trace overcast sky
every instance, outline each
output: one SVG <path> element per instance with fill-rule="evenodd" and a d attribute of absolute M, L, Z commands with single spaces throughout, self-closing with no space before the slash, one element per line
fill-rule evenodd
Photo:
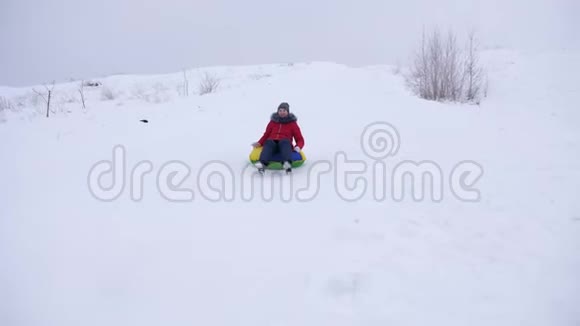
<path fill-rule="evenodd" d="M 329 61 L 357 66 L 362 65 L 404 63 L 420 36 L 423 25 L 428 29 L 432 27 L 451 28 L 460 34 L 473 27 L 478 31 L 484 45 L 526 49 L 579 48 L 580 6 L 578 0 L 456 0 L 396 0 L 321 1 L 307 0 L 229 0 L 0 0 L 0 86 L 23 86 L 55 80 L 62 81 L 71 78 L 88 78 L 117 73 L 158 73 L 178 71 L 185 67 L 313 61 Z"/>

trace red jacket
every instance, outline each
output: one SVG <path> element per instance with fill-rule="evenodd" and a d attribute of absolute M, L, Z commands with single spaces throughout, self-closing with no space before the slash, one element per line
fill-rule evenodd
<path fill-rule="evenodd" d="M 287 139 L 291 141 L 295 140 L 295 144 L 291 145 L 294 147 L 297 146 L 302 149 L 304 146 L 304 140 L 300 128 L 297 123 L 297 118 L 291 113 L 285 118 L 280 117 L 277 113 L 273 113 L 269 122 L 263 135 L 258 142 L 262 146 L 264 145 L 265 141 L 270 139 L 275 140 Z"/>

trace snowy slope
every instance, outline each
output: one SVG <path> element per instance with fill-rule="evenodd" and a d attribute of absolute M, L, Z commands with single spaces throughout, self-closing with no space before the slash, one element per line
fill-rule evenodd
<path fill-rule="evenodd" d="M 489 96 L 480 106 L 435 103 L 413 98 L 390 66 L 355 68 L 323 62 L 297 64 L 207 68 L 222 80 L 217 93 L 200 96 L 194 93 L 203 71 L 189 71 L 190 95 L 183 97 L 183 73 L 160 76 L 113 76 L 101 79 L 102 87 L 86 90 L 88 109 L 84 112 L 76 97 L 78 82 L 55 86 L 57 109 L 50 119 L 43 118 L 42 101 L 33 100 L 29 89 L 0 88 L 0 95 L 23 107 L 20 113 L 5 112 L 0 128 L 0 290 L 0 325 L 9 325 L 475 325 L 577 325 L 580 321 L 577 305 L 580 291 L 580 206 L 577 201 L 580 178 L 580 129 L 576 98 L 580 93 L 578 53 L 526 54 L 504 51 L 486 53 L 490 79 Z M 271 114 L 280 101 L 288 101 L 305 135 L 307 163 L 279 185 L 276 173 L 257 179 L 253 191 L 247 187 L 253 175 L 247 161 L 251 143 L 259 138 Z M 402 200 L 396 200 L 401 186 L 394 183 L 398 164 L 428 162 L 441 173 L 440 201 L 414 200 L 409 185 Z M 101 160 L 112 160 L 114 146 L 121 145 L 126 156 L 125 186 L 117 199 L 105 203 L 92 196 L 89 185 L 91 168 Z M 462 167 L 481 168 L 484 174 L 472 185 L 479 193 L 479 201 L 463 201 L 454 192 L 453 169 L 464 160 L 477 163 Z M 364 127 L 387 122 L 398 131 L 398 149 L 371 142 Z M 179 192 L 166 183 L 169 168 L 190 170 Z M 151 166 L 141 186 L 130 178 L 134 167 Z M 212 200 L 212 190 L 224 184 L 233 200 Z M 384 163 L 385 173 L 382 184 L 372 167 L 376 163 Z M 385 195 L 376 200 L 373 185 L 384 185 Z M 360 164 L 367 171 L 344 178 L 344 172 L 357 170 Z M 271 186 L 277 187 L 272 200 L 263 200 Z M 112 90 L 114 99 L 104 100 L 102 88 Z M 102 185 L 120 185 L 108 175 Z M 167 196 L 183 196 L 180 202 L 168 200 Z M 391 150 L 391 156 L 375 159 L 386 151 Z M 140 199 L 131 188 L 144 190 Z M 315 172 L 330 168 L 317 179 Z M 464 192 L 464 199 L 477 192 Z"/>

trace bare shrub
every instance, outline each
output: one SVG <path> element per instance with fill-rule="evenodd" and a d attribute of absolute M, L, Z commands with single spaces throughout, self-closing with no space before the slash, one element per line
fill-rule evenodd
<path fill-rule="evenodd" d="M 0 122 L 5 122 L 6 120 L 5 116 L 7 111 L 14 111 L 14 107 L 11 101 L 2 96 L 0 96 Z"/>
<path fill-rule="evenodd" d="M 0 96 L 0 111 L 12 111 L 14 110 L 14 106 L 11 101 L 6 98 L 2 96 Z"/>
<path fill-rule="evenodd" d="M 420 50 L 416 53 L 409 73 L 405 77 L 407 84 L 416 95 L 427 100 L 461 102 L 479 102 L 482 85 L 483 68 L 479 64 L 477 43 L 473 32 L 469 34 L 468 44 L 465 51 L 457 45 L 457 38 L 453 32 L 449 32 L 444 39 L 436 28 L 427 38 L 423 32 Z"/>
<path fill-rule="evenodd" d="M 201 80 L 199 85 L 198 87 L 199 95 L 202 95 L 215 92 L 220 84 L 220 80 L 216 77 L 206 72 Z"/>
<path fill-rule="evenodd" d="M 29 109 L 34 109 L 35 113 L 39 114 L 46 115 L 44 107 L 39 108 L 40 105 L 44 105 L 42 96 L 36 93 L 32 88 L 24 93 L 11 98 L 11 102 L 14 106 L 17 111 L 21 111 Z"/>
<path fill-rule="evenodd" d="M 17 111 L 23 109 L 28 106 L 35 94 L 30 92 L 27 92 L 27 93 L 13 97 L 11 101 Z"/>

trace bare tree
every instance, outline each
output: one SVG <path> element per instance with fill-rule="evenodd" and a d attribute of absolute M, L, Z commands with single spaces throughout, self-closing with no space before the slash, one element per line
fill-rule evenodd
<path fill-rule="evenodd" d="M 85 100 L 84 93 L 84 88 L 85 82 L 83 81 L 82 80 L 79 86 L 78 91 L 80 95 L 83 108 L 83 110 L 87 111 L 86 110 Z"/>
<path fill-rule="evenodd" d="M 50 110 L 50 104 L 55 82 L 53 81 L 51 85 L 53 86 L 49 87 L 46 85 L 44 85 L 45 89 L 47 93 L 47 95 L 46 97 L 43 93 L 39 92 L 33 88 L 33 91 L 38 95 L 41 97 L 42 97 L 46 104 L 47 109 L 46 110 L 46 116 L 48 119 Z"/>
<path fill-rule="evenodd" d="M 483 70 L 479 65 L 474 34 L 470 33 L 469 44 L 465 55 L 458 45 L 456 35 L 449 30 L 446 38 L 442 38 L 439 32 L 436 28 L 429 37 L 425 38 L 425 32 L 423 31 L 420 50 L 415 54 L 415 58 L 409 73 L 406 77 L 406 81 L 411 90 L 420 97 L 428 100 L 461 102 L 466 101 L 472 102 L 478 98 L 481 87 Z"/>
<path fill-rule="evenodd" d="M 214 92 L 216 91 L 219 85 L 220 81 L 218 78 L 206 72 L 199 85 L 199 95 L 202 95 Z"/>

